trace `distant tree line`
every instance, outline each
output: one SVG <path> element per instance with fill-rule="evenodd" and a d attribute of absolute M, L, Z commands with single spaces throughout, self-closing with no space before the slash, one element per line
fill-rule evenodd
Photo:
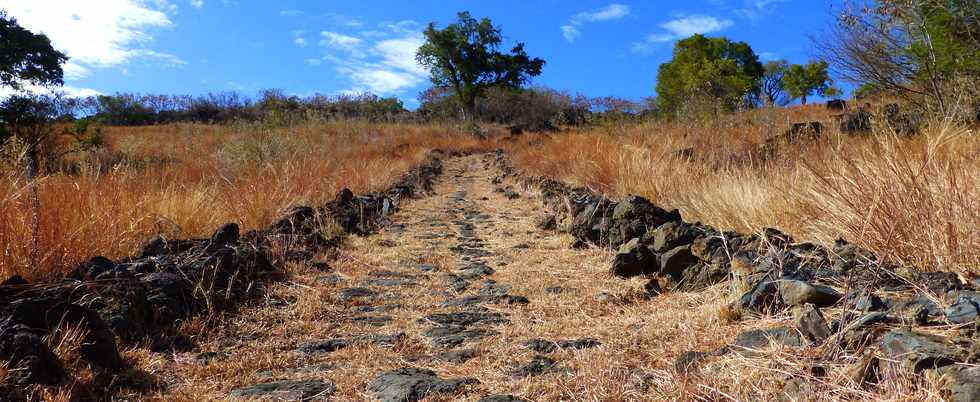
<path fill-rule="evenodd" d="M 199 96 L 177 95 L 156 95 L 123 93 L 112 95 L 99 95 L 78 100 L 78 115 L 91 116 L 104 125 L 127 125 L 132 126 L 187 122 L 201 123 L 260 122 L 281 126 L 310 121 L 321 121 L 356 118 L 379 122 L 388 122 L 403 119 L 408 113 L 398 98 L 384 98 L 371 94 L 326 96 L 319 94 L 307 97 L 290 96 L 279 90 L 264 90 L 257 100 L 236 92 L 211 93 Z"/>
<path fill-rule="evenodd" d="M 582 126 L 595 124 L 606 121 L 618 121 L 642 119 L 652 113 L 652 105 L 649 101 L 639 102 L 617 97 L 601 97 L 591 98 L 581 94 L 573 95 L 567 92 L 539 86 L 527 88 L 517 88 L 495 87 L 487 89 L 482 97 L 476 99 L 470 117 L 480 121 L 508 125 L 532 131 L 543 131 L 556 129 L 561 126 Z M 417 111 L 418 118 L 423 121 L 444 121 L 464 119 L 468 112 L 462 108 L 454 92 L 446 88 L 432 87 L 422 92 L 419 96 L 420 107 Z"/>

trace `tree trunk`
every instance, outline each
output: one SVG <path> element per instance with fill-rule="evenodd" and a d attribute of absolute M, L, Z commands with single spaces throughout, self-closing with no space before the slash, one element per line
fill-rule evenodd
<path fill-rule="evenodd" d="M 476 119 L 476 96 L 467 96 L 466 98 L 462 99 L 463 113 L 464 114 L 463 119 L 466 121 L 472 121 Z"/>
<path fill-rule="evenodd" d="M 802 105 L 806 105 L 807 103 L 807 98 L 805 95 L 801 97 L 801 101 Z"/>

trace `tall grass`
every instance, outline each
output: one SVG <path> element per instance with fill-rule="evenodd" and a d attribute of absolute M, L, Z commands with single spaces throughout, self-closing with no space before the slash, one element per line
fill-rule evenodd
<path fill-rule="evenodd" d="M 152 235 L 204 237 L 224 222 L 238 222 L 245 230 L 266 226 L 290 206 L 318 204 L 330 199 L 344 186 L 358 192 L 381 189 L 423 158 L 431 148 L 455 150 L 482 145 L 443 126 L 379 125 L 350 121 L 271 130 L 252 126 L 214 126 L 181 124 L 135 128 L 111 128 L 107 130 L 107 149 L 79 157 L 73 173 L 45 176 L 38 181 L 40 202 L 39 263 L 31 264 L 30 208 L 27 183 L 17 169 L 9 169 L 0 176 L 0 278 L 16 273 L 34 279 L 54 278 L 92 255 L 118 257 L 132 254 L 142 241 Z"/>
<path fill-rule="evenodd" d="M 509 147 L 517 166 L 533 174 L 551 176 L 615 196 L 640 194 L 665 207 L 679 208 L 686 219 L 747 232 L 756 232 L 766 227 L 776 227 L 795 235 L 798 239 L 828 244 L 840 237 L 856 242 L 895 262 L 930 270 L 954 270 L 969 276 L 980 274 L 980 157 L 980 139 L 974 130 L 936 122 L 917 137 L 900 138 L 883 128 L 862 136 L 840 135 L 829 113 L 817 105 L 780 111 L 759 110 L 709 122 L 653 123 L 599 128 L 556 135 L 543 135 L 512 143 Z M 793 122 L 813 120 L 827 122 L 823 138 L 808 143 L 784 144 L 769 158 L 757 151 L 767 138 L 783 133 Z M 693 147 L 694 158 L 679 157 L 674 152 Z"/>

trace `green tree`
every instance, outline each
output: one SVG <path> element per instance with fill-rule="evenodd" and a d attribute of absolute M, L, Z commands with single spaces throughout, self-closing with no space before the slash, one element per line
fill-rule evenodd
<path fill-rule="evenodd" d="M 442 29 L 437 29 L 434 23 L 430 23 L 424 33 L 426 41 L 419 49 L 416 56 L 418 63 L 430 70 L 431 80 L 435 86 L 449 88 L 455 92 L 464 112 L 464 118 L 473 118 L 476 108 L 476 101 L 488 88 L 497 87 L 519 88 L 526 84 L 532 77 L 540 75 L 545 62 L 539 58 L 530 58 L 524 50 L 524 44 L 519 42 L 511 49 L 510 53 L 504 53 L 499 50 L 502 40 L 501 29 L 493 25 L 489 19 L 476 20 L 467 12 L 459 12 L 458 21 Z"/>
<path fill-rule="evenodd" d="M 14 18 L 7 15 L 5 11 L 0 10 L 0 86 L 7 86 L 17 90 L 21 89 L 24 83 L 36 85 L 63 85 L 63 70 L 61 66 L 68 59 L 65 54 L 57 51 L 53 48 L 48 38 L 43 34 L 35 34 L 20 26 Z"/>
<path fill-rule="evenodd" d="M 833 94 L 837 91 L 832 85 L 832 80 L 829 75 L 828 70 L 828 63 L 825 61 L 812 61 L 804 65 L 794 64 L 787 70 L 783 79 L 786 90 L 789 95 L 792 99 L 801 99 L 801 103 L 805 105 L 807 102 L 807 97 L 814 95 L 827 95 L 829 90 Z"/>
<path fill-rule="evenodd" d="M 771 106 L 785 106 L 789 101 L 786 94 L 784 79 L 786 73 L 789 69 L 789 63 L 785 60 L 773 60 L 764 64 L 764 73 L 760 83 L 761 94 L 766 105 Z"/>
<path fill-rule="evenodd" d="M 871 84 L 883 93 L 902 97 L 914 103 L 934 107 L 944 116 L 958 111 L 954 101 L 958 99 L 980 98 L 977 88 L 980 81 L 980 3 L 976 0 L 876 0 L 864 6 L 843 9 L 837 24 L 829 34 L 821 37 L 816 43 L 823 57 L 831 62 L 839 76 L 857 85 Z"/>
<path fill-rule="evenodd" d="M 677 42 L 673 51 L 673 58 L 660 66 L 656 88 L 660 110 L 674 116 L 680 111 L 704 101 L 706 106 L 727 111 L 734 110 L 745 102 L 747 97 L 758 94 L 764 69 L 756 54 L 746 42 L 733 42 L 724 37 L 710 38 L 697 34 Z"/>

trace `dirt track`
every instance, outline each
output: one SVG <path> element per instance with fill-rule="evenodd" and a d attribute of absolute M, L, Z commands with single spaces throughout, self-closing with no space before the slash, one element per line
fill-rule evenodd
<path fill-rule="evenodd" d="M 240 311 L 232 321 L 206 333 L 194 351 L 174 354 L 175 362 L 145 362 L 164 378 L 173 378 L 157 396 L 161 399 L 223 399 L 252 392 L 273 399 L 376 400 L 384 395 L 399 395 L 399 383 L 415 384 L 414 391 L 441 388 L 445 393 L 429 392 L 425 400 L 477 400 L 488 395 L 509 394 L 528 400 L 649 400 L 690 397 L 691 388 L 672 371 L 671 360 L 683 350 L 722 343 L 733 334 L 719 331 L 710 308 L 697 308 L 706 303 L 719 303 L 714 291 L 644 300 L 641 283 L 610 278 L 606 272 L 611 256 L 608 251 L 593 249 L 573 250 L 569 236 L 535 228 L 545 210 L 533 193 L 499 191 L 512 183 L 493 184 L 496 172 L 485 155 L 449 159 L 433 193 L 404 205 L 380 234 L 350 240 L 332 260 L 330 269 L 295 266 L 292 281 L 273 287 L 264 305 Z M 435 378 L 417 370 L 378 376 L 404 367 L 434 370 Z M 690 333 L 718 333 L 717 339 L 695 339 Z M 271 383 L 258 389 L 244 387 Z"/>

